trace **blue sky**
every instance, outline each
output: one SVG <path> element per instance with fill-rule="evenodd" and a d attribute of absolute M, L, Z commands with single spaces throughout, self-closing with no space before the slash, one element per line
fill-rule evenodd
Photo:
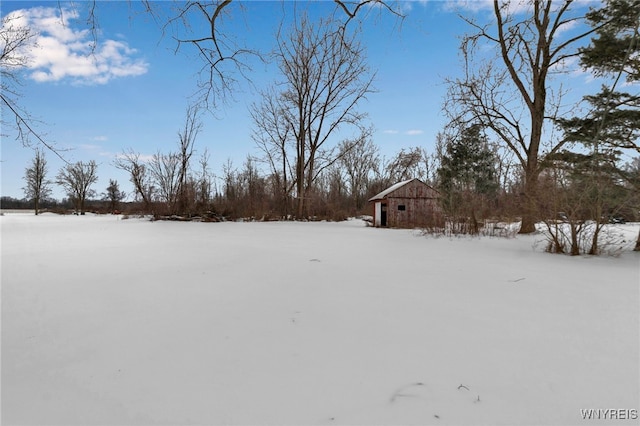
<path fill-rule="evenodd" d="M 113 166 L 115 156 L 129 148 L 144 155 L 173 150 L 177 142 L 177 133 L 183 125 L 190 95 L 196 90 L 196 74 L 201 65 L 196 58 L 196 52 L 188 48 L 175 53 L 176 45 L 169 33 L 163 37 L 158 25 L 148 14 L 140 13 L 138 2 L 98 2 L 96 12 L 99 25 L 94 56 L 86 55 L 82 50 L 93 38 L 86 28 L 86 3 L 2 1 L 2 17 L 17 11 L 41 32 L 40 47 L 34 50 L 31 66 L 23 72 L 22 106 L 41 122 L 36 126 L 49 142 L 64 150 L 63 155 L 69 162 L 96 160 L 100 180 L 93 188 L 99 193 L 104 192 L 110 179 L 116 179 L 127 194 L 132 191 L 127 175 Z M 374 84 L 377 91 L 361 104 L 375 130 L 373 140 L 388 158 L 403 148 L 421 146 L 432 152 L 436 135 L 445 125 L 441 107 L 446 90 L 443 79 L 460 73 L 459 38 L 471 29 L 456 13 L 460 12 L 484 22 L 491 17 L 489 2 L 479 0 L 467 2 L 441 1 L 418 1 L 400 3 L 406 18 L 401 22 L 390 14 L 372 13 L 364 23 L 362 43 L 366 46 L 369 65 L 377 74 Z M 251 138 L 252 124 L 248 111 L 249 104 L 257 101 L 257 92 L 276 79 L 275 66 L 254 61 L 253 86 L 241 82 L 232 101 L 202 117 L 203 127 L 195 146 L 197 153 L 209 150 L 212 173 L 221 175 L 222 165 L 231 160 L 239 168 L 247 156 L 260 154 Z M 273 46 L 275 30 L 283 15 L 291 13 L 292 2 L 253 1 L 234 6 L 227 28 L 249 47 L 266 51 Z M 33 156 L 33 151 L 17 142 L 12 129 L 5 125 L 2 131 L 1 195 L 23 198 L 24 170 Z M 64 163 L 51 152 L 46 152 L 51 180 Z M 329 14 L 334 8 L 334 3 L 326 1 L 315 5 L 320 13 Z M 65 195 L 54 185 L 54 197 L 61 198 Z M 585 77 L 575 77 L 574 84 L 585 84 Z M 60 25 L 60 10 L 65 14 L 65 26 Z M 169 2 L 156 2 L 162 9 L 170 6 Z"/>

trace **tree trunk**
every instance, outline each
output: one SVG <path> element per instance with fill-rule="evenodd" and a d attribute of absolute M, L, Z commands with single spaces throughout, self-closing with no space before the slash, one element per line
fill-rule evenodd
<path fill-rule="evenodd" d="M 599 247 L 598 242 L 600 231 L 602 227 L 600 223 L 599 218 L 596 222 L 595 226 L 596 226 L 592 240 L 591 249 L 590 247 L 589 254 L 592 255 L 597 255 L 599 251 Z"/>
<path fill-rule="evenodd" d="M 570 223 L 571 241 L 570 255 L 572 256 L 576 256 L 580 254 L 580 249 L 578 239 L 578 235 L 580 232 L 581 225 L 576 225 L 573 221 Z"/>
<path fill-rule="evenodd" d="M 479 234 L 479 228 L 478 223 L 475 212 L 475 210 L 472 206 L 470 218 L 471 224 L 470 222 L 471 229 L 470 227 L 470 232 L 473 236 Z"/>
<path fill-rule="evenodd" d="M 297 204 L 296 217 L 299 221 L 303 216 L 304 210 L 304 200 L 305 196 L 304 185 L 304 178 L 298 174 L 297 184 Z"/>
<path fill-rule="evenodd" d="M 522 234 L 528 234 L 536 232 L 537 213 L 538 171 L 531 167 L 527 167 L 525 178 L 525 185 L 522 197 L 522 221 L 519 233 Z"/>

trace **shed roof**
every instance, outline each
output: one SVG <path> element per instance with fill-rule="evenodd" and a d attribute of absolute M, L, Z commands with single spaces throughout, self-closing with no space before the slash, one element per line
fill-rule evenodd
<path fill-rule="evenodd" d="M 418 179 L 414 178 L 412 179 L 411 179 L 399 182 L 393 185 L 381 192 L 374 196 L 367 201 L 371 202 L 372 201 L 384 199 L 387 195 L 395 191 L 405 185 L 413 181 Z"/>

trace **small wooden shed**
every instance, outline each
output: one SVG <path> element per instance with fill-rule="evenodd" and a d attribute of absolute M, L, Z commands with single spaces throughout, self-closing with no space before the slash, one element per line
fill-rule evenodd
<path fill-rule="evenodd" d="M 396 183 L 368 200 L 373 206 L 373 226 L 380 227 L 411 228 L 427 226 L 435 223 L 442 213 L 439 201 L 440 195 L 438 191 L 416 178 Z"/>

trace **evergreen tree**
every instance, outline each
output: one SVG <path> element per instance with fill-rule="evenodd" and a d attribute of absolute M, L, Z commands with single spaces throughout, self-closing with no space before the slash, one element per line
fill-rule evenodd
<path fill-rule="evenodd" d="M 126 197 L 126 193 L 120 190 L 117 180 L 109 179 L 109 185 L 106 190 L 107 191 L 104 197 L 109 202 L 110 210 L 113 214 L 117 210 L 119 203 Z"/>
<path fill-rule="evenodd" d="M 445 143 L 444 150 L 440 159 L 440 166 L 437 171 L 440 190 L 443 196 L 443 206 L 446 213 L 453 217 L 462 216 L 470 218 L 471 222 L 470 232 L 477 233 L 478 229 L 477 218 L 487 208 L 490 201 L 494 199 L 499 187 L 495 170 L 496 156 L 490 148 L 486 137 L 480 125 L 473 125 L 461 130 L 459 138 L 449 138 Z"/>
<path fill-rule="evenodd" d="M 592 71 L 596 76 L 613 78 L 613 82 L 610 87 L 602 86 L 600 93 L 585 97 L 592 108 L 586 116 L 556 120 L 559 126 L 564 131 L 566 140 L 586 147 L 589 151 L 588 155 L 568 156 L 566 152 L 550 157 L 548 161 L 555 161 L 560 155 L 565 163 L 569 160 L 574 162 L 573 171 L 582 170 L 590 180 L 594 195 L 588 202 L 597 208 L 592 214 L 597 224 L 590 253 L 597 253 L 597 240 L 601 219 L 617 207 L 611 205 L 611 181 L 625 175 L 619 166 L 622 150 L 630 150 L 640 151 L 638 140 L 640 136 L 640 97 L 637 91 L 631 93 L 615 89 L 623 78 L 628 83 L 640 82 L 640 0 L 608 0 L 602 8 L 590 11 L 586 16 L 595 31 L 590 44 L 579 51 L 582 66 Z M 584 164 L 591 165 L 590 174 L 584 168 Z M 637 245 L 640 249 L 640 234 Z M 640 189 L 636 186 L 633 190 L 637 192 Z M 588 194 L 592 191 L 587 191 L 582 194 Z"/>
<path fill-rule="evenodd" d="M 640 0 L 608 0 L 603 8 L 592 10 L 587 14 L 587 18 L 595 30 L 595 35 L 588 46 L 580 49 L 580 61 L 583 67 L 591 69 L 598 76 L 616 75 L 621 72 L 626 75 L 627 82 L 640 81 L 640 41 L 638 37 L 638 29 L 640 22 Z"/>
<path fill-rule="evenodd" d="M 561 120 L 559 122 L 569 140 L 589 145 L 598 144 L 616 148 L 640 150 L 638 139 L 640 135 L 640 95 L 635 89 L 634 93 L 616 90 L 622 78 L 629 84 L 640 82 L 640 0 L 608 0 L 603 8 L 591 11 L 587 14 L 587 18 L 595 30 L 595 35 L 588 46 L 579 50 L 581 63 L 584 68 L 590 70 L 598 77 L 609 77 L 614 79 L 611 87 L 603 86 L 599 93 L 584 98 L 593 106 L 587 116 Z"/>

